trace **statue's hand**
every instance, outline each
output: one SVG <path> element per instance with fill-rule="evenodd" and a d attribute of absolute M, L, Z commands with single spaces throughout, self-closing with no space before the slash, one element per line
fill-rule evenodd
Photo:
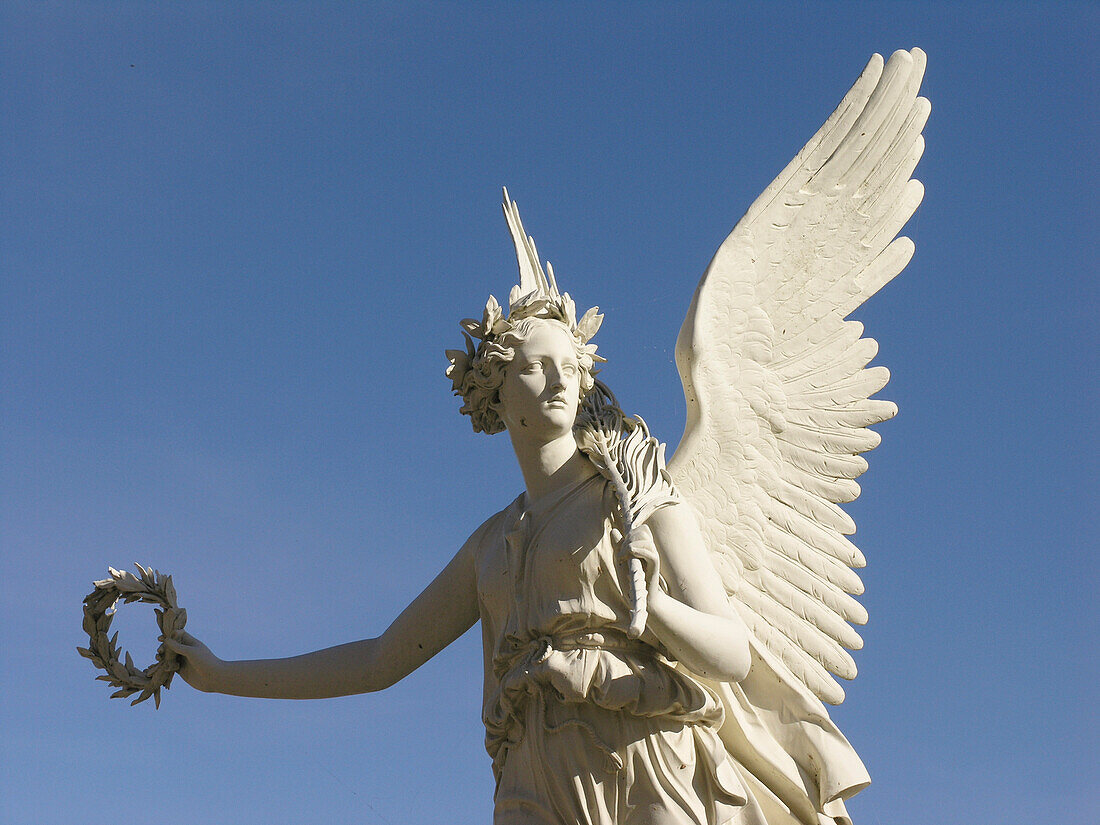
<path fill-rule="evenodd" d="M 643 524 L 634 528 L 625 539 L 616 531 L 612 538 L 620 542 L 618 554 L 624 565 L 629 559 L 634 558 L 641 560 L 645 573 L 645 585 L 648 592 L 652 594 L 659 590 L 660 564 L 660 559 L 653 535 L 648 525 Z"/>
<path fill-rule="evenodd" d="M 178 673 L 191 687 L 204 692 L 215 692 L 218 673 L 224 663 L 203 643 L 187 632 L 182 631 L 174 637 L 164 640 L 165 646 L 176 653 L 181 659 Z"/>

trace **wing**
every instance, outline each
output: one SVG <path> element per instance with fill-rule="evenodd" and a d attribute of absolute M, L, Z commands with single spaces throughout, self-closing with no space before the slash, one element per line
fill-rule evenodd
<path fill-rule="evenodd" d="M 925 65 L 924 53 L 896 52 L 885 65 L 877 53 L 827 122 L 753 205 L 717 251 L 697 289 L 677 343 L 677 359 L 688 406 L 688 427 L 668 469 L 683 496 L 694 505 L 729 594 L 754 635 L 801 681 L 823 700 L 838 705 L 845 693 L 830 674 L 853 679 L 857 668 L 847 649 L 860 649 L 862 640 L 849 623 L 865 624 L 867 611 L 851 596 L 863 592 L 860 579 L 851 568 L 864 566 L 863 555 L 844 536 L 855 532 L 854 522 L 837 504 L 855 499 L 861 490 L 854 479 L 868 467 L 861 455 L 881 440 L 868 427 L 896 414 L 893 403 L 870 398 L 889 380 L 885 367 L 865 367 L 878 351 L 876 341 L 862 337 L 862 324 L 843 319 L 903 269 L 914 252 L 911 240 L 895 237 L 920 204 L 924 187 L 910 177 L 923 151 L 922 130 L 929 112 L 929 101 L 917 96 Z"/>

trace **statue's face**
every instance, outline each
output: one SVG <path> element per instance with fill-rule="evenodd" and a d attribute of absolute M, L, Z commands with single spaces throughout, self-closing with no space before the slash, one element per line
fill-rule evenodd
<path fill-rule="evenodd" d="M 576 357 L 576 347 L 571 335 L 561 326 L 551 321 L 534 325 L 529 338 L 516 348 L 514 359 L 506 367 L 504 381 L 500 391 L 501 403 L 499 413 L 509 431 L 526 433 L 536 437 L 554 438 L 571 431 L 576 418 L 580 399 L 581 370 Z"/>

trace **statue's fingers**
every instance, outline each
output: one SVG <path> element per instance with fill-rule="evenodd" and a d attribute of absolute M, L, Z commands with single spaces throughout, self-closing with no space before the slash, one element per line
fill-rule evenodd
<path fill-rule="evenodd" d="M 637 540 L 632 537 L 628 543 L 627 556 L 640 559 L 648 565 L 657 565 L 659 562 L 659 555 L 656 546 L 652 540 L 643 536 Z"/>
<path fill-rule="evenodd" d="M 175 634 L 164 639 L 165 646 L 179 654 L 186 654 L 194 652 L 194 649 L 201 646 L 200 641 L 185 631 L 181 630 Z"/>

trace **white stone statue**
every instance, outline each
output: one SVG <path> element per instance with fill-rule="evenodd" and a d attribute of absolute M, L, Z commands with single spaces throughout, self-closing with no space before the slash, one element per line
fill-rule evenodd
<path fill-rule="evenodd" d="M 906 266 L 914 246 L 897 234 L 921 201 L 923 187 L 910 177 L 921 154 L 929 103 L 917 96 L 926 58 L 918 49 L 872 60 L 830 119 L 758 199 L 719 248 L 697 289 L 676 348 L 689 412 L 684 438 L 666 468 L 663 449 L 639 419 L 623 416 L 609 390 L 594 378 L 596 309 L 579 318 L 523 229 L 516 206 L 505 194 L 504 210 L 517 252 L 521 281 L 511 292 L 507 314 L 491 296 L 481 320 L 462 321 L 467 348 L 449 352 L 451 378 L 476 431 L 509 433 L 527 490 L 479 528 L 437 577 L 381 636 L 287 659 L 225 662 L 186 632 L 166 644 L 183 658 L 181 676 L 199 690 L 263 697 L 312 698 L 382 690 L 408 675 L 480 620 L 484 644 L 484 720 L 497 783 L 494 823 L 829 825 L 849 822 L 843 801 L 869 784 L 865 767 L 825 710 L 845 695 L 832 675 L 851 679 L 857 670 L 848 651 L 863 644 L 851 626 L 868 618 L 851 594 L 860 594 L 861 553 L 845 538 L 855 526 L 837 504 L 857 498 L 864 453 L 880 442 L 868 427 L 892 417 L 894 404 L 870 398 L 888 382 L 885 368 L 865 368 L 877 350 L 858 323 L 843 319 Z"/>

